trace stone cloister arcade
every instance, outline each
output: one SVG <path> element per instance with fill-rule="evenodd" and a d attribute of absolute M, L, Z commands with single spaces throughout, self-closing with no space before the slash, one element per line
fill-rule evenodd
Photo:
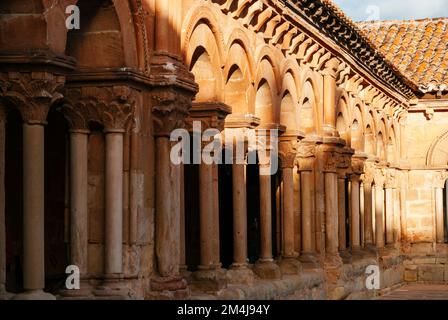
<path fill-rule="evenodd" d="M 404 253 L 413 241 L 420 241 L 407 225 L 409 177 L 413 169 L 407 160 L 407 117 L 417 90 L 328 1 L 176 0 L 115 0 L 43 1 L 31 0 L 0 3 L 0 180 L 6 182 L 0 186 L 0 298 L 53 298 L 48 292 L 61 298 L 110 298 L 183 299 L 207 294 L 219 298 L 343 298 L 372 297 L 376 292 L 364 288 L 366 266 L 379 265 L 382 271 L 382 290 L 405 280 Z M 279 171 L 272 176 L 259 173 L 276 154 L 258 158 L 258 164 L 244 164 L 244 158 L 234 164 L 174 165 L 170 159 L 170 134 L 177 128 L 193 129 L 192 123 L 200 120 L 203 130 L 211 128 L 234 135 L 235 148 L 241 144 L 249 155 L 246 133 L 251 129 L 260 135 L 269 130 L 279 131 Z M 432 245 L 446 243 L 446 163 L 442 137 L 430 150 L 441 163 L 427 166 L 431 181 L 444 181 L 429 188 L 434 194 L 434 219 L 431 223 Z M 64 290 L 66 266 L 77 265 L 81 273 L 81 290 Z M 66 5 L 75 4 L 80 8 L 81 29 L 66 30 Z"/>

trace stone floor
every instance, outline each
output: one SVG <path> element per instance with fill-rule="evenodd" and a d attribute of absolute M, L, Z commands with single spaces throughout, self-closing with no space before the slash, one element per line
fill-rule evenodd
<path fill-rule="evenodd" d="M 412 284 L 410 285 L 405 285 L 377 299 L 382 300 L 448 300 L 448 285 L 428 284 Z"/>

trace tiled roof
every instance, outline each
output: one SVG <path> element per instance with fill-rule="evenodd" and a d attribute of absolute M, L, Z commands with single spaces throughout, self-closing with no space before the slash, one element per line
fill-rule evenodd
<path fill-rule="evenodd" d="M 431 19 L 404 21 L 378 21 L 357 23 L 358 28 L 361 30 L 389 61 L 395 65 L 408 79 L 419 86 L 420 90 L 424 92 L 443 91 L 448 90 L 448 18 L 440 18 L 436 19 Z"/>
<path fill-rule="evenodd" d="M 371 40 L 364 34 L 357 24 L 352 21 L 332 0 L 278 0 L 300 16 L 300 11 L 326 34 L 365 66 L 369 70 L 374 74 L 386 82 L 391 88 L 402 93 L 405 97 L 410 98 L 415 97 L 414 93 L 418 90 L 418 85 L 408 77 L 403 74 L 393 63 L 392 64 Z"/>

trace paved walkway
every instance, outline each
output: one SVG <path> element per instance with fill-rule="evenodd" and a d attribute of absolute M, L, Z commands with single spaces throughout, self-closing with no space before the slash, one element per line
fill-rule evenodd
<path fill-rule="evenodd" d="M 384 300 L 448 300 L 448 285 L 414 284 L 416 285 L 405 285 L 399 289 L 395 290 L 390 293 L 377 299 Z"/>

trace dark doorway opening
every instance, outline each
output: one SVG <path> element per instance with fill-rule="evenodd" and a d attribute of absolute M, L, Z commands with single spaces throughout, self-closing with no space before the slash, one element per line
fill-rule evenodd
<path fill-rule="evenodd" d="M 5 131 L 6 135 L 5 144 L 5 214 L 6 236 L 6 291 L 13 293 L 19 293 L 23 291 L 23 272 L 22 268 L 23 256 L 23 227 L 22 187 L 23 183 L 22 168 L 23 143 L 22 140 L 22 120 L 19 112 L 13 109 L 9 114 L 7 119 Z"/>
<path fill-rule="evenodd" d="M 68 197 L 68 127 L 65 119 L 61 113 L 54 111 L 50 111 L 47 119 L 48 123 L 45 129 L 45 272 L 46 280 L 45 284 L 47 292 L 56 293 L 60 289 L 64 288 L 66 278 L 65 269 L 69 265 L 68 234 L 65 229 L 69 224 Z"/>

